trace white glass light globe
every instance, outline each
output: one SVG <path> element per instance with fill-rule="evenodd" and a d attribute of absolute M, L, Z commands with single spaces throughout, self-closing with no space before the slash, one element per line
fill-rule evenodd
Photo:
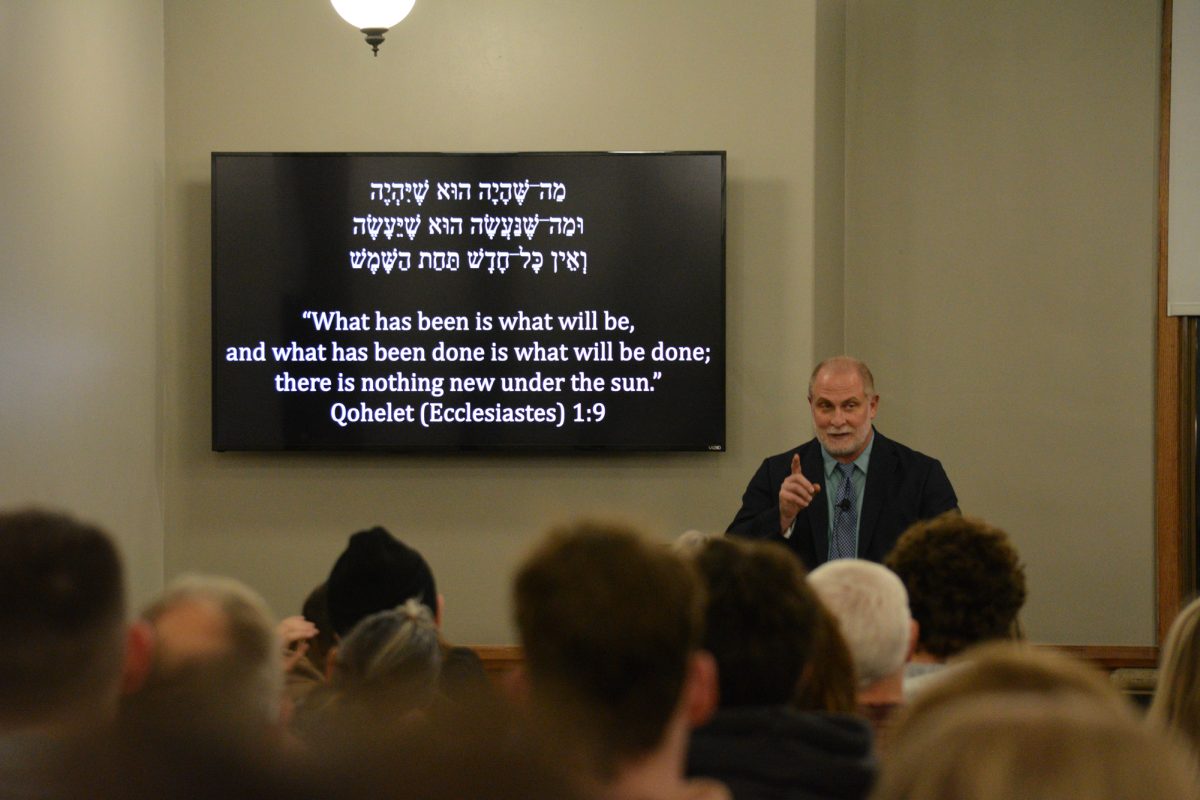
<path fill-rule="evenodd" d="M 331 0 L 332 5 L 342 18 L 358 29 L 389 29 L 401 21 L 411 12 L 416 0 Z"/>

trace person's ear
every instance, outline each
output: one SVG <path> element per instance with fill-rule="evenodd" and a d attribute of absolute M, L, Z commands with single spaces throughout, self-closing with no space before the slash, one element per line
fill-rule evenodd
<path fill-rule="evenodd" d="M 149 622 L 140 619 L 130 624 L 126 634 L 125 656 L 120 687 L 122 695 L 129 695 L 140 691 L 147 681 L 153 663 L 154 645 L 154 631 Z"/>
<path fill-rule="evenodd" d="M 702 650 L 694 652 L 689 660 L 685 686 L 686 717 L 691 728 L 700 727 L 711 718 L 717 709 L 719 698 L 718 669 L 715 659 L 711 653 Z"/>
<path fill-rule="evenodd" d="M 919 637 L 919 631 L 920 627 L 918 622 L 914 619 L 910 619 L 909 632 L 909 641 L 905 661 L 906 663 L 912 659 L 916 649 Z"/>

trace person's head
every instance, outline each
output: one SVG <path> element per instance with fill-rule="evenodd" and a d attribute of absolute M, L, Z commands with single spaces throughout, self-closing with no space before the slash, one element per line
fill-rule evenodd
<path fill-rule="evenodd" d="M 855 459 L 862 453 L 870 439 L 879 398 L 875 391 L 873 377 L 864 363 L 847 355 L 827 359 L 816 366 L 810 378 L 808 396 L 816 436 L 827 452 L 839 460 L 848 463 Z"/>
<path fill-rule="evenodd" d="M 369 615 L 356 624 L 338 646 L 331 661 L 330 684 L 334 690 L 350 697 L 386 706 L 390 713 L 400 714 L 428 706 L 434 698 L 442 655 L 437 626 L 428 607 L 411 598 L 398 608 Z"/>
<path fill-rule="evenodd" d="M 941 708 L 922 721 L 922 726 L 895 735 L 871 800 L 1011 800 L 1116 800 L 1200 797 L 1195 767 L 1173 741 L 1089 695 L 1069 691 L 1060 695 L 986 694 L 963 698 Z"/>
<path fill-rule="evenodd" d="M 185 575 L 172 582 L 141 614 L 154 631 L 154 661 L 146 690 L 165 695 L 176 689 L 221 697 L 222 705 L 266 725 L 278 720 L 282 686 L 281 648 L 272 615 L 261 597 L 247 586 L 231 578 L 205 575 Z"/>
<path fill-rule="evenodd" d="M 1003 531 L 980 520 L 950 512 L 931 520 L 915 523 L 900 538 L 884 563 L 902 579 L 908 594 L 911 612 L 919 627 L 918 652 L 942 661 L 974 644 L 993 639 L 1011 638 L 1026 595 L 1024 568 L 1015 549 Z"/>
<path fill-rule="evenodd" d="M 864 688 L 902 672 L 913 642 L 914 624 L 909 611 L 907 591 L 898 576 L 882 565 L 859 559 L 840 559 L 820 565 L 808 576 L 809 584 L 836 619 L 853 659 L 860 687 Z"/>
<path fill-rule="evenodd" d="M 123 572 L 118 554 L 110 537 L 98 528 L 58 513 L 29 509 L 0 513 L 0 626 L 8 640 L 0 650 L 0 729 L 52 722 L 96 722 L 115 713 L 124 663 L 126 638 Z"/>
<path fill-rule="evenodd" d="M 968 649 L 953 669 L 943 671 L 910 701 L 896 719 L 893 733 L 895 738 L 903 738 L 911 730 L 922 726 L 926 717 L 963 698 L 987 694 L 1022 695 L 1052 698 L 1064 695 L 1082 695 L 1095 704 L 1107 706 L 1114 715 L 1127 715 L 1133 712 L 1129 703 L 1103 673 L 1093 665 L 1061 652 L 1013 641 L 993 641 Z"/>
<path fill-rule="evenodd" d="M 1147 717 L 1160 727 L 1176 732 L 1196 751 L 1200 753 L 1200 598 L 1189 603 L 1176 617 L 1170 628 L 1160 655 L 1157 684 Z"/>
<path fill-rule="evenodd" d="M 703 631 L 703 593 L 693 568 L 664 545 L 652 544 L 630 529 L 616 524 L 583 522 L 553 530 L 518 569 L 514 584 L 514 606 L 534 711 L 549 724 L 558 723 L 564 736 L 580 738 L 562 745 L 581 752 L 599 776 L 611 778 L 620 764 L 657 750 L 682 706 L 693 723 L 706 713 L 703 681 L 713 693 L 711 660 L 698 653 Z"/>
<path fill-rule="evenodd" d="M 707 541 L 693 557 L 704 584 L 706 596 L 704 646 L 717 660 L 721 707 L 785 704 L 792 699 L 804 669 L 814 657 L 813 639 L 819 616 L 819 602 L 805 582 L 803 567 L 789 551 L 777 544 L 718 537 Z"/>
<path fill-rule="evenodd" d="M 352 534 L 345 550 L 336 561 L 326 583 L 326 600 L 330 619 L 337 635 L 342 638 L 363 618 L 373 613 L 395 608 L 414 598 L 433 610 L 436 620 L 439 609 L 439 598 L 432 570 L 420 553 L 397 539 L 381 526 Z"/>

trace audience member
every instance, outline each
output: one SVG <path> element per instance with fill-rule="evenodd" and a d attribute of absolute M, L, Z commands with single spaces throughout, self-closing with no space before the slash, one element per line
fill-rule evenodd
<path fill-rule="evenodd" d="M 915 523 L 904 533 L 884 563 L 901 578 L 908 593 L 911 612 L 918 625 L 918 642 L 906 671 L 904 694 L 911 695 L 946 665 L 947 660 L 974 644 L 996 639 L 1013 638 L 1017 630 L 1017 616 L 1025 600 L 1025 572 L 1016 551 L 1003 531 L 974 518 L 948 513 L 929 521 Z"/>
<path fill-rule="evenodd" d="M 438 592 L 432 569 L 420 553 L 397 539 L 384 528 L 378 526 L 352 534 L 345 550 L 336 561 L 326 583 L 326 603 L 334 634 L 343 638 L 362 619 L 370 614 L 396 608 L 414 598 L 432 610 L 435 623 L 441 629 L 443 598 Z M 454 706 L 496 705 L 492 685 L 477 654 L 471 648 L 451 646 L 442 639 L 442 668 L 439 683 L 439 705 L 448 713 L 457 713 Z"/>
<path fill-rule="evenodd" d="M 395 608 L 414 598 L 434 611 L 434 619 L 440 623 L 443 603 L 430 566 L 421 554 L 395 537 L 383 527 L 376 526 L 353 534 L 344 550 L 335 561 L 325 585 L 327 609 L 334 632 L 339 637 L 345 637 L 360 620 L 373 613 Z"/>
<path fill-rule="evenodd" d="M 1085 693 L 1067 690 L 1059 694 L 988 693 L 958 698 L 922 718 L 921 724 L 895 736 L 872 800 L 1082 800 L 1157 800 L 1200 797 L 1195 766 L 1171 740 L 1138 723 L 1130 714 L 1116 713 L 1111 705 Z"/>
<path fill-rule="evenodd" d="M 602 797 L 623 800 L 665 798 L 727 798 L 727 788 L 713 781 L 686 781 L 683 773 L 689 730 L 710 717 L 716 702 L 716 672 L 712 657 L 700 649 L 703 626 L 703 596 L 694 570 L 664 546 L 654 546 L 629 529 L 615 525 L 585 522 L 554 530 L 521 566 L 514 581 L 515 616 L 526 659 L 528 697 L 535 726 L 562 752 L 563 760 Z"/>
<path fill-rule="evenodd" d="M 693 732 L 688 757 L 688 773 L 718 778 L 729 786 L 737 800 L 765 798 L 863 798 L 869 789 L 874 776 L 870 729 L 861 719 L 846 715 L 804 712 L 790 705 L 803 674 L 827 657 L 814 638 L 824 609 L 805 581 L 803 566 L 785 549 L 775 544 L 725 538 L 710 540 L 694 558 L 707 593 L 704 645 L 716 658 L 721 701 L 712 721 Z"/>
<path fill-rule="evenodd" d="M 955 667 L 930 684 L 907 703 L 896 716 L 892 733 L 897 739 L 906 736 L 911 729 L 920 725 L 924 717 L 963 697 L 984 694 L 1017 694 L 1053 697 L 1065 694 L 1085 695 L 1096 704 L 1108 706 L 1113 714 L 1129 716 L 1133 713 L 1132 706 L 1100 670 L 1091 664 L 1061 652 L 1012 641 L 992 641 L 969 649 L 962 654 Z"/>
<path fill-rule="evenodd" d="M 174 580 L 142 613 L 154 633 L 154 655 L 149 677 L 141 691 L 126 701 L 127 720 L 134 726 L 152 726 L 146 735 L 157 735 L 159 726 L 171 726 L 173 718 L 207 724 L 214 736 L 235 736 L 257 745 L 274 743 L 282 729 L 281 704 L 283 684 L 282 648 L 271 613 L 259 594 L 232 578 L 203 575 L 187 575 Z"/>
<path fill-rule="evenodd" d="M 1200 598 L 1188 604 L 1176 617 L 1170 628 L 1160 655 L 1157 686 L 1146 717 L 1151 723 L 1180 737 L 1195 754 L 1200 758 Z"/>
<path fill-rule="evenodd" d="M 339 746 L 330 739 L 354 739 L 359 731 L 370 730 L 374 736 L 387 723 L 403 727 L 415 724 L 414 717 L 432 705 L 437 689 L 442 652 L 431 610 L 413 598 L 395 609 L 373 613 L 357 623 L 336 649 L 330 662 L 329 684 L 310 695 L 297 724 L 308 741 L 322 740 L 328 745 Z"/>
<path fill-rule="evenodd" d="M 0 627 L 8 639 L 0 651 L 0 730 L 11 732 L 28 728 L 75 727 L 109 720 L 115 715 L 126 655 L 126 635 L 123 572 L 115 546 L 102 530 L 64 515 L 36 510 L 0 513 Z"/>
<path fill-rule="evenodd" d="M 432 703 L 441 662 L 441 651 L 432 611 L 413 598 L 393 610 L 377 612 L 360 621 L 342 641 L 331 664 L 330 683 L 333 688 L 368 705 L 385 701 L 390 709 L 421 709 Z"/>
<path fill-rule="evenodd" d="M 839 629 L 850 651 L 858 680 L 857 701 L 859 712 L 872 722 L 877 738 L 882 735 L 893 710 L 902 703 L 904 667 L 916 644 L 917 626 L 910 614 L 907 593 L 901 580 L 887 568 L 869 561 L 854 559 L 842 559 L 821 565 L 808 576 L 808 583 L 837 620 Z"/>
<path fill-rule="evenodd" d="M 0 626 L 7 639 L 0 651 L 0 784 L 4 797 L 54 798 L 71 796 L 63 785 L 76 767 L 77 746 L 94 730 L 109 725 L 116 714 L 127 658 L 145 660 L 146 639 L 129 633 L 126 625 L 123 570 L 115 547 L 108 535 L 98 528 L 58 513 L 29 509 L 0 512 Z"/>

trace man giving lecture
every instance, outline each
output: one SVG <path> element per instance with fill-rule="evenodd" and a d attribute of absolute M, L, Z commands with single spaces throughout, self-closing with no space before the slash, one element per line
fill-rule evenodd
<path fill-rule="evenodd" d="M 883 436 L 872 427 L 879 400 L 870 370 L 861 360 L 839 355 L 819 363 L 810 377 L 808 397 L 816 438 L 764 461 L 746 487 L 741 507 L 727 530 L 728 535 L 785 542 L 810 570 L 829 560 L 854 557 L 881 562 L 907 527 L 914 522 L 957 509 L 957 497 L 940 462 Z"/>

